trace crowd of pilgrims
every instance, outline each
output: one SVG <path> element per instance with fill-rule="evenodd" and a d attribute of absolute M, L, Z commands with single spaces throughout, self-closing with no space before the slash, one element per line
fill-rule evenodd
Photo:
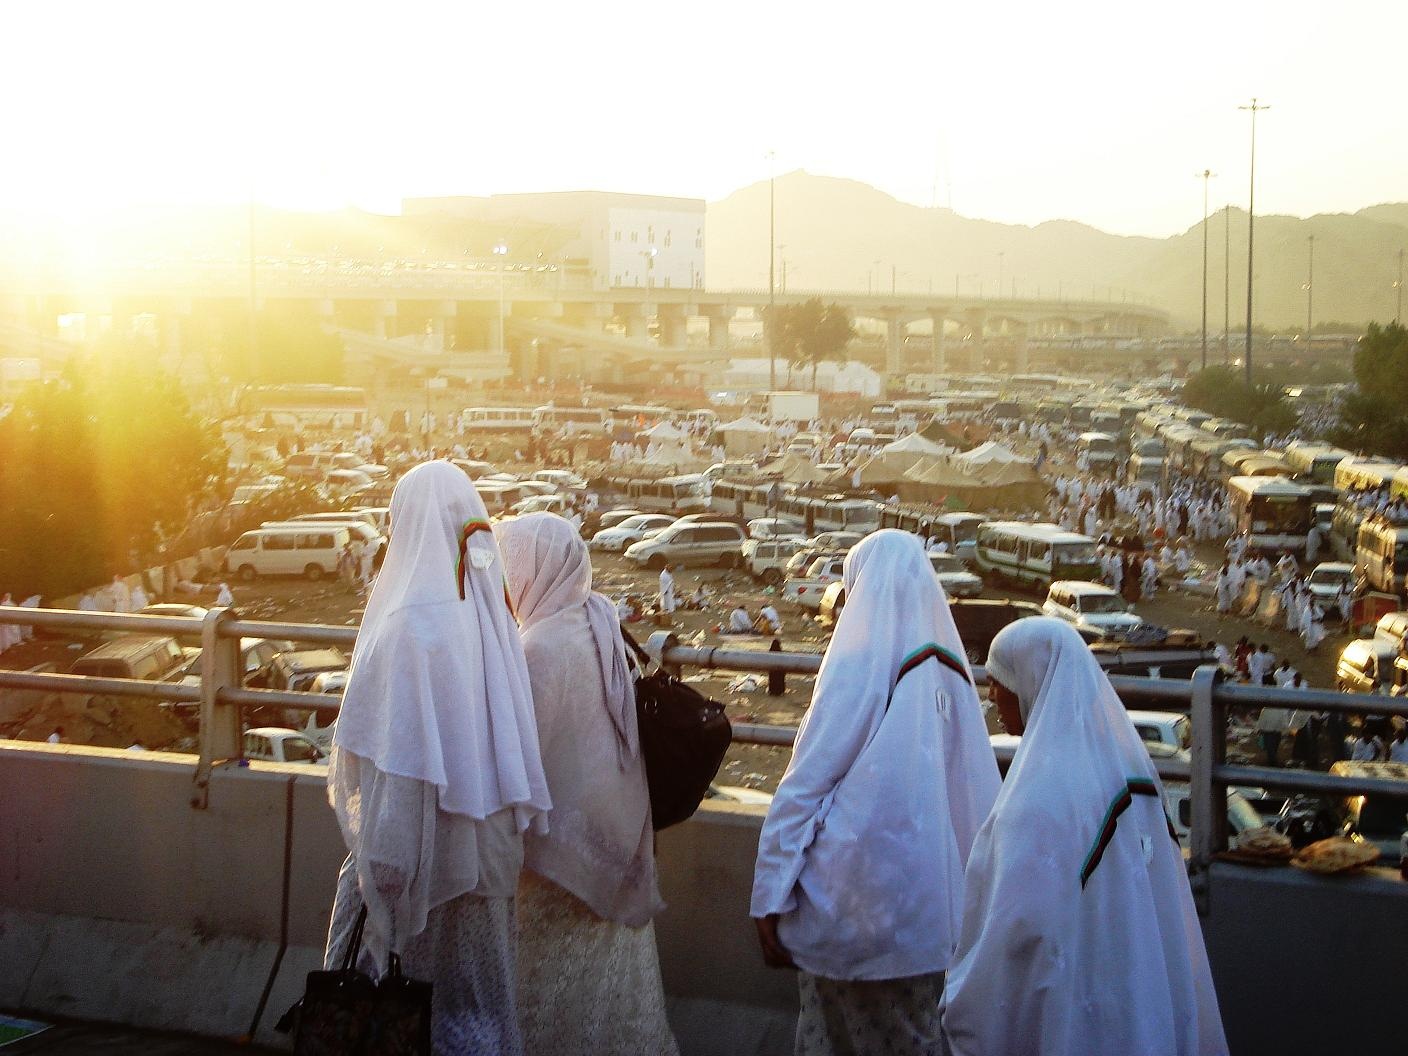
<path fill-rule="evenodd" d="M 1181 852 L 1164 812 L 1159 778 L 1124 708 L 1079 635 L 1065 622 L 1038 617 L 1017 621 L 993 639 L 988 662 L 994 702 L 1008 730 L 1023 737 L 1005 781 L 1000 778 L 964 646 L 917 536 L 883 529 L 850 550 L 843 570 L 848 599 L 826 652 L 791 760 L 761 828 L 750 910 L 766 964 L 796 970 L 800 1000 L 794 1047 L 798 1053 L 1041 1054 L 1222 1054 L 1228 1050 Z M 377 975 L 396 952 L 407 974 L 433 982 L 432 1038 L 436 1053 L 674 1053 L 651 923 L 664 908 L 657 883 L 653 829 L 629 664 L 613 606 L 593 590 L 587 548 L 569 522 L 546 512 L 489 524 L 482 501 L 464 474 L 445 461 L 420 464 L 398 481 L 390 508 L 395 531 L 362 622 L 329 763 L 329 796 L 350 853 L 339 876 L 325 958 L 339 965 L 363 907 L 367 933 L 359 967 Z"/>

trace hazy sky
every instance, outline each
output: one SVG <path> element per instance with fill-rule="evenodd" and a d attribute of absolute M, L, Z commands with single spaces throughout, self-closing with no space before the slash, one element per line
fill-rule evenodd
<path fill-rule="evenodd" d="M 593 188 L 716 198 L 768 174 L 771 149 L 779 172 L 795 168 L 862 180 L 911 202 L 948 204 L 965 215 L 1021 223 L 1069 217 L 1122 233 L 1166 234 L 1191 226 L 1201 215 L 1200 169 L 1213 168 L 1212 203 L 1247 201 L 1248 117 L 1235 108 L 1256 94 L 1273 106 L 1258 122 L 1258 210 L 1307 215 L 1408 198 L 1408 138 L 1401 62 L 1408 21 L 1406 0 L 1183 0 L 1177 3 L 1007 0 L 989 4 L 926 2 L 598 2 L 274 2 L 43 2 L 5 5 L 0 15 L 1 207 L 33 206 L 62 211 L 155 201 L 260 200 L 289 207 L 396 209 L 402 196 Z"/>

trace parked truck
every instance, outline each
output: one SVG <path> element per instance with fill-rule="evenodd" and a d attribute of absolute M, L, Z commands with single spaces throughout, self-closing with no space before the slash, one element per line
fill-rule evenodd
<path fill-rule="evenodd" d="M 764 419 L 776 422 L 789 421 L 803 423 L 819 418 L 819 397 L 817 393 L 801 391 L 768 391 L 755 394 L 749 401 L 749 410 Z"/>

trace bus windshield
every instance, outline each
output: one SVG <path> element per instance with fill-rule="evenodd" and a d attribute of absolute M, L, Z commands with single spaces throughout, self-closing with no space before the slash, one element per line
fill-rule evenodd
<path fill-rule="evenodd" d="M 1064 543 L 1058 545 L 1054 548 L 1056 560 L 1065 565 L 1097 562 L 1095 543 Z"/>
<path fill-rule="evenodd" d="M 1250 501 L 1252 531 L 1298 533 L 1306 530 L 1310 515 L 1309 498 L 1255 496 Z"/>

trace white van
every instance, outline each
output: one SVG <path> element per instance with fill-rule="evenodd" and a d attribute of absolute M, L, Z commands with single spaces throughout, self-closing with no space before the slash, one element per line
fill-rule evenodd
<path fill-rule="evenodd" d="M 263 527 L 246 532 L 231 545 L 222 564 L 222 571 L 234 574 L 247 583 L 262 575 L 303 575 L 314 581 L 336 574 L 339 555 L 350 540 L 350 531 L 346 526 L 313 524 L 288 524 Z"/>

